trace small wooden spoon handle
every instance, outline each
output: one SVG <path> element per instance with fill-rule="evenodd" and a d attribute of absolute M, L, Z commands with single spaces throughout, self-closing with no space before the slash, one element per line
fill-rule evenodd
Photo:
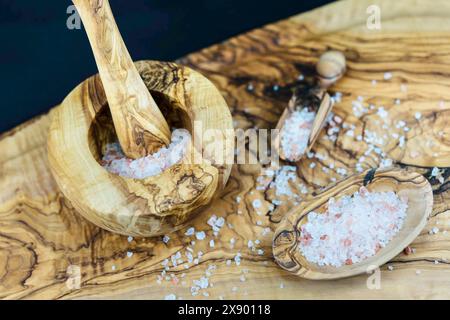
<path fill-rule="evenodd" d="M 85 27 L 96 61 L 108 101 L 117 135 L 124 152 L 129 158 L 138 158 L 154 152 L 161 147 L 170 143 L 170 130 L 167 123 L 139 74 L 133 62 L 121 36 L 112 13 L 108 0 L 72 0 L 76 7 Z"/>
<path fill-rule="evenodd" d="M 334 104 L 333 100 L 331 98 L 327 92 L 323 92 L 320 105 L 317 111 L 316 116 L 313 122 L 308 142 L 308 146 L 312 146 L 318 137 L 320 132 L 325 124 L 326 120 L 332 109 Z M 309 151 L 309 147 L 307 151 Z"/>
<path fill-rule="evenodd" d="M 320 105 L 313 123 L 308 144 L 310 147 L 318 137 L 321 130 L 325 123 L 328 116 L 333 108 L 334 102 L 326 92 L 328 88 L 339 80 L 344 74 L 346 70 L 346 60 L 344 55 L 338 51 L 326 51 L 320 58 L 316 66 L 316 71 L 320 89 L 316 95 L 321 101 Z"/>

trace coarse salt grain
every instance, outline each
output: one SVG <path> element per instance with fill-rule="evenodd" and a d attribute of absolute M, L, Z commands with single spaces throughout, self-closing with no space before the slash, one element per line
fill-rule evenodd
<path fill-rule="evenodd" d="M 315 116 L 315 112 L 311 112 L 306 108 L 293 111 L 286 120 L 280 133 L 281 139 L 280 143 L 284 154 L 287 160 L 294 161 L 305 152 L 308 142 Z"/>
<path fill-rule="evenodd" d="M 262 206 L 262 203 L 260 199 L 257 199 L 253 200 L 252 204 L 253 208 L 258 209 Z"/>
<path fill-rule="evenodd" d="M 322 214 L 311 212 L 307 215 L 307 221 L 302 225 L 299 249 L 306 259 L 321 266 L 328 265 L 339 267 L 345 264 L 352 264 L 360 262 L 377 253 L 381 248 L 386 246 L 402 227 L 406 214 L 407 204 L 405 200 L 400 198 L 393 192 L 370 192 L 364 187 L 352 196 L 345 196 L 338 200 L 330 199 L 327 211 Z"/>
<path fill-rule="evenodd" d="M 205 232 L 203 231 L 199 231 L 201 232 L 197 232 L 196 235 L 196 239 L 199 240 L 204 240 L 206 236 Z"/>
<path fill-rule="evenodd" d="M 388 72 L 384 73 L 384 78 L 385 80 L 389 80 L 392 79 L 392 73 Z"/>
<path fill-rule="evenodd" d="M 130 159 L 126 157 L 121 148 L 120 144 L 118 142 L 107 144 L 101 163 L 106 170 L 117 175 L 128 178 L 143 179 L 152 176 L 158 175 L 168 168 L 180 162 L 184 156 L 192 139 L 188 131 L 183 129 L 177 129 L 172 132 L 171 142 L 167 148 L 163 147 L 154 153 L 138 159 Z"/>
<path fill-rule="evenodd" d="M 186 236 L 191 236 L 195 233 L 195 229 L 192 227 L 190 227 L 185 233 Z"/>
<path fill-rule="evenodd" d="M 176 295 L 174 294 L 170 294 L 165 296 L 164 300 L 176 300 Z"/>

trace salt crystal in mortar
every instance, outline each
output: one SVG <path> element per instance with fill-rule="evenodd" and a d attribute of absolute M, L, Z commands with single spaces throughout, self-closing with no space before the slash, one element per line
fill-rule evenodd
<path fill-rule="evenodd" d="M 344 196 L 336 201 L 332 197 L 329 201 L 327 210 L 322 215 L 311 211 L 307 216 L 307 221 L 301 227 L 299 250 L 306 259 L 321 266 L 331 266 L 338 267 L 358 263 L 376 254 L 379 250 L 387 245 L 402 227 L 406 216 L 407 207 L 407 201 L 398 197 L 395 192 L 370 192 L 363 187 L 352 196 Z"/>
<path fill-rule="evenodd" d="M 293 111 L 286 120 L 280 134 L 281 136 L 281 146 L 286 160 L 293 161 L 297 160 L 306 150 L 308 142 L 315 116 L 315 112 L 311 112 L 306 108 Z"/>
<path fill-rule="evenodd" d="M 143 179 L 150 176 L 158 175 L 168 168 L 180 162 L 186 153 L 191 140 L 190 133 L 184 129 L 177 129 L 172 132 L 171 142 L 168 147 L 163 147 L 157 151 L 157 152 L 138 159 L 130 159 L 125 156 L 121 148 L 120 144 L 116 142 L 107 144 L 105 152 L 101 162 L 102 166 L 108 171 L 117 175 L 128 178 Z"/>

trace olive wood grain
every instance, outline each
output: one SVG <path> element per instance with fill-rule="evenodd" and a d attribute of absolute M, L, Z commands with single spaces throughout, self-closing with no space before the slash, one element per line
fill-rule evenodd
<path fill-rule="evenodd" d="M 195 216 L 189 225 L 207 234 L 204 241 L 185 235 L 186 228 L 172 233 L 167 244 L 160 238 L 136 238 L 129 242 L 127 238 L 101 229 L 84 219 L 63 195 L 51 174 L 46 146 L 50 121 L 50 115 L 42 115 L 0 136 L 0 297 L 4 299 L 100 299 L 162 299 L 170 293 L 185 299 L 365 299 L 450 299 L 450 181 L 450 125 L 450 2 L 445 0 L 428 1 L 348 0 L 334 3 L 260 28 L 184 57 L 177 61 L 205 74 L 220 90 L 232 111 L 234 127 L 245 130 L 255 128 L 273 129 L 290 98 L 294 86 L 309 93 L 309 80 L 315 76 L 315 66 L 321 53 L 331 49 L 343 51 L 347 59 L 347 73 L 329 92 L 342 92 L 342 100 L 335 103 L 333 111 L 343 122 L 355 126 L 353 138 L 341 129 L 335 142 L 327 139 L 323 129 L 311 151 L 323 155 L 320 159 L 306 157 L 296 164 L 298 175 L 288 184 L 301 200 L 277 195 L 274 189 L 260 190 L 257 180 L 261 175 L 261 165 L 234 165 L 226 187 L 207 209 Z M 384 133 L 375 110 L 358 119 L 353 115 L 351 103 L 362 95 L 366 102 L 384 106 L 392 123 L 403 119 L 411 129 L 407 134 L 404 148 L 393 142 L 377 146 L 398 166 L 423 175 L 431 182 L 434 201 L 433 210 L 425 228 L 411 245 L 409 254 L 401 253 L 379 269 L 380 287 L 369 287 L 370 275 L 361 275 L 340 280 L 312 281 L 300 278 L 282 269 L 274 262 L 272 250 L 273 231 L 288 211 L 303 201 L 309 201 L 325 187 L 355 173 L 358 160 L 364 170 L 378 166 L 381 159 L 374 153 L 362 159 L 367 147 L 366 142 L 355 139 L 369 127 L 377 133 Z M 367 28 L 367 7 L 378 4 L 382 14 L 382 29 L 373 31 Z M 164 269 L 161 263 L 180 251 L 185 262 L 165 272 L 169 279 L 156 282 Z M 212 285 L 193 298 L 190 289 L 214 265 L 209 280 Z M 216 238 L 207 222 L 214 214 L 227 222 Z M 66 282 L 71 278 L 70 266 L 81 267 L 80 288 L 68 287 Z M 187 263 L 184 255 L 188 246 L 204 253 L 198 264 Z M 248 248 L 248 240 L 260 239 L 259 253 Z M 434 165 L 442 169 L 443 181 L 431 176 Z M 262 201 L 258 214 L 252 204 L 255 199 Z M 275 199 L 284 200 L 271 211 L 270 206 Z M 242 253 L 240 266 L 233 261 L 237 253 Z M 384 72 L 392 72 L 392 80 L 384 80 Z M 441 229 L 437 234 L 428 234 L 433 227 Z M 411 157 L 411 152 L 418 150 L 421 156 Z M 347 170 L 345 175 L 337 173 L 338 168 Z M 209 239 L 214 239 L 215 247 L 209 247 Z M 422 116 L 418 121 L 414 115 L 420 111 Z M 171 276 L 177 276 L 180 281 L 176 283 Z M 299 81 L 300 73 L 306 79 Z"/>

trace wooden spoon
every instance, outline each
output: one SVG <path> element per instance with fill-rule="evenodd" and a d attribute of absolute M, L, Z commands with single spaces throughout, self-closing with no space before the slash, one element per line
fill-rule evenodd
<path fill-rule="evenodd" d="M 275 232 L 273 242 L 273 251 L 276 262 L 283 268 L 301 277 L 314 280 L 343 278 L 367 272 L 386 263 L 404 250 L 420 233 L 426 224 L 433 207 L 433 197 L 431 185 L 421 174 L 400 169 L 392 169 L 378 170 L 372 169 L 361 174 L 351 176 L 320 193 L 311 201 L 304 203 L 288 212 Z M 407 215 L 401 229 L 387 245 L 378 251 L 375 255 L 355 264 L 340 267 L 326 266 L 320 266 L 307 260 L 302 255 L 299 249 L 300 228 L 307 220 L 307 214 L 312 211 L 319 213 L 325 212 L 328 201 L 331 197 L 339 198 L 345 195 L 352 195 L 362 186 L 366 186 L 367 190 L 376 192 L 395 191 L 399 197 L 407 197 Z"/>
<path fill-rule="evenodd" d="M 301 159 L 303 155 L 309 151 L 319 135 L 333 106 L 333 101 L 327 93 L 327 89 L 341 78 L 345 72 L 346 66 L 345 56 L 340 51 L 326 51 L 320 58 L 316 66 L 317 75 L 319 87 L 315 94 L 321 101 L 314 120 L 308 140 L 305 152 L 294 158 L 288 159 L 285 154 L 281 145 L 281 131 L 286 121 L 295 110 L 299 103 L 297 96 L 294 94 L 290 100 L 287 107 L 284 111 L 278 122 L 276 128 L 280 131 L 275 144 L 279 149 L 279 154 L 282 159 L 295 162 Z"/>
<path fill-rule="evenodd" d="M 120 34 L 111 10 L 108 0 L 73 0 L 84 25 L 92 48 L 102 81 L 118 138 L 124 152 L 129 158 L 138 158 L 154 152 L 161 147 L 170 143 L 170 137 L 171 133 L 168 125 L 162 114 L 140 76 L 132 60 Z"/>

